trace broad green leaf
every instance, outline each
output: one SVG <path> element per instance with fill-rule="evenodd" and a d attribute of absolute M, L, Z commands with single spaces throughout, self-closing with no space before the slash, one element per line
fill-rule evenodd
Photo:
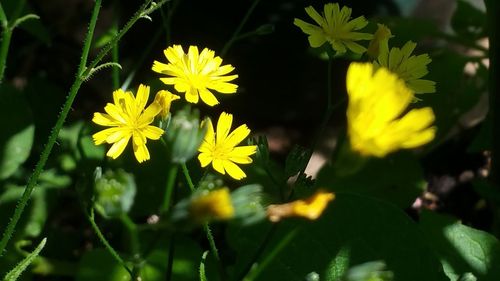
<path fill-rule="evenodd" d="M 471 273 L 480 280 L 488 280 L 495 281 L 500 280 L 500 245 L 498 240 L 492 234 L 463 225 L 457 220 L 449 217 L 430 212 L 424 212 L 421 218 L 420 225 L 433 249 L 440 259 L 447 276 L 452 280 L 458 280 L 460 276 L 471 279 L 467 273 Z"/>
<path fill-rule="evenodd" d="M 376 199 L 345 193 L 338 193 L 336 198 L 318 221 L 290 220 L 278 225 L 276 230 L 270 230 L 270 224 L 262 224 L 245 228 L 232 226 L 229 230 L 229 241 L 235 250 L 237 259 L 233 271 L 233 279 L 240 279 L 242 270 L 249 265 L 249 261 L 253 257 L 269 231 L 273 233 L 267 249 L 261 256 L 260 261 L 272 252 L 271 248 L 279 243 L 295 230 L 300 231 L 265 268 L 256 280 L 304 280 L 306 276 L 312 272 L 316 272 L 322 281 L 336 281 L 344 275 L 349 267 L 376 260 L 384 261 L 387 266 L 386 270 L 394 272 L 394 280 L 414 281 L 443 281 L 447 279 L 443 272 L 439 261 L 432 251 L 418 227 L 404 212 L 392 205 Z"/>
<path fill-rule="evenodd" d="M 415 156 L 408 152 L 399 152 L 382 159 L 375 158 L 369 159 L 357 173 L 346 175 L 337 175 L 336 166 L 330 164 L 323 167 L 320 171 L 317 178 L 316 186 L 323 188 L 326 187 L 335 192 L 347 192 L 367 195 L 389 201 L 403 208 L 409 207 L 420 194 L 425 186 L 425 182 L 422 170 Z"/>
<path fill-rule="evenodd" d="M 16 171 L 22 163 L 24 163 L 28 157 L 33 144 L 34 134 L 34 126 L 32 120 L 32 113 L 23 95 L 7 84 L 3 83 L 0 87 L 0 126 L 2 129 L 0 136 L 0 179 L 6 179 Z"/>
<path fill-rule="evenodd" d="M 44 238 L 35 249 L 35 250 L 23 259 L 18 265 L 5 275 L 4 279 L 2 280 L 7 281 L 16 281 L 20 276 L 39 254 L 41 252 L 45 245 L 47 240 L 48 239 Z"/>

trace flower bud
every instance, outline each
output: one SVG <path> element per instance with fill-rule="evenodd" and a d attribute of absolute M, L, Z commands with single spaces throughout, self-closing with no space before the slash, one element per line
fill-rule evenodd
<path fill-rule="evenodd" d="M 94 188 L 95 190 L 95 208 L 102 216 L 107 218 L 116 217 L 128 212 L 132 206 L 136 191 L 136 185 L 133 176 L 120 169 L 115 171 L 108 170 L 107 172 L 101 175 L 101 171 L 99 167 L 96 171 Z"/>

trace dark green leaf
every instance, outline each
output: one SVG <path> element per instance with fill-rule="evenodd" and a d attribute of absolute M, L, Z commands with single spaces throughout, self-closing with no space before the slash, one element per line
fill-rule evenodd
<path fill-rule="evenodd" d="M 4 179 L 13 174 L 28 157 L 33 143 L 34 133 L 34 126 L 32 122 L 32 113 L 23 95 L 10 86 L 4 83 L 0 87 L 1 98 L 0 99 L 0 126 L 2 129 L 0 136 L 0 179 Z"/>
<path fill-rule="evenodd" d="M 424 212 L 422 215 L 420 225 L 433 249 L 441 260 L 444 269 L 448 277 L 452 280 L 458 280 L 460 276 L 467 273 L 471 273 L 480 280 L 488 280 L 495 281 L 500 280 L 500 253 L 500 246 L 498 240 L 490 234 L 461 224 L 458 220 L 445 216 L 430 212 Z"/>

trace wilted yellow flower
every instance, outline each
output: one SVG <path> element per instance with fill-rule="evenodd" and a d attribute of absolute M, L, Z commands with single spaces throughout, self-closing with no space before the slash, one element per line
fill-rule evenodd
<path fill-rule="evenodd" d="M 402 148 L 414 148 L 430 142 L 435 136 L 436 128 L 431 126 L 435 117 L 431 108 L 412 109 L 408 113 L 403 114 L 414 98 L 413 92 L 405 86 L 405 82 L 385 68 L 379 68 L 375 71 L 372 63 L 351 63 L 348 70 L 346 79 L 349 102 L 347 110 L 348 132 L 352 149 L 364 155 L 370 155 L 378 157 L 383 157 L 389 153 Z"/>
<path fill-rule="evenodd" d="M 177 95 L 173 94 L 170 92 L 165 90 L 161 90 L 156 94 L 155 98 L 155 102 L 157 102 L 161 107 L 160 115 L 164 120 L 170 112 L 171 102 L 181 98 Z"/>
<path fill-rule="evenodd" d="M 425 93 L 434 93 L 436 90 L 434 81 L 419 79 L 428 74 L 427 65 L 432 61 L 428 54 L 422 54 L 417 56 L 411 55 L 417 44 L 409 40 L 401 49 L 393 47 L 389 50 L 387 41 L 386 43 L 380 45 L 380 50 L 379 55 L 376 61 L 374 61 L 374 65 L 378 67 L 382 66 L 397 74 L 415 94 Z"/>
<path fill-rule="evenodd" d="M 113 103 L 108 103 L 104 109 L 106 113 L 94 112 L 93 122 L 99 125 L 113 127 L 101 131 L 93 135 L 93 140 L 97 146 L 105 142 L 114 145 L 107 151 L 107 156 L 116 159 L 123 151 L 128 143 L 129 139 L 132 138 L 134 154 L 139 163 L 150 159 L 150 155 L 146 145 L 147 139 L 158 140 L 165 131 L 157 127 L 150 125 L 161 110 L 161 106 L 158 103 L 154 102 L 145 109 L 149 96 L 149 87 L 141 84 L 137 92 L 137 96 L 135 98 L 132 92 L 125 92 L 120 89 L 113 92 Z"/>
<path fill-rule="evenodd" d="M 371 57 L 373 58 L 377 58 L 379 54 L 381 45 L 382 46 L 388 46 L 388 40 L 393 36 L 389 28 L 386 26 L 382 24 L 377 24 L 378 28 L 374 35 L 373 39 L 370 42 L 367 50 L 367 54 Z"/>
<path fill-rule="evenodd" d="M 169 47 L 163 51 L 169 63 L 167 64 L 155 61 L 152 67 L 153 72 L 154 71 L 171 77 L 159 78 L 162 82 L 168 85 L 174 85 L 175 90 L 185 94 L 185 99 L 191 103 L 198 103 L 199 98 L 209 106 L 213 106 L 219 103 L 211 91 L 212 90 L 225 94 L 230 94 L 235 93 L 238 85 L 228 82 L 237 79 L 238 75 L 226 75 L 234 70 L 233 65 L 225 65 L 221 66 L 222 60 L 219 56 L 215 57 L 215 52 L 206 48 L 199 53 L 197 46 L 190 46 L 187 55 L 181 45 L 173 45 L 173 47 Z"/>
<path fill-rule="evenodd" d="M 247 176 L 236 164 L 247 164 L 252 163 L 251 155 L 255 154 L 257 145 L 240 146 L 236 146 L 241 142 L 250 134 L 250 130 L 245 124 L 241 125 L 229 134 L 232 125 L 233 115 L 223 112 L 218 119 L 217 128 L 215 134 L 211 120 L 208 118 L 204 125 L 207 126 L 207 131 L 203 141 L 198 151 L 200 152 L 198 158 L 202 167 L 205 167 L 211 163 L 214 170 L 222 174 L 228 173 L 234 179 L 239 180 Z"/>
<path fill-rule="evenodd" d="M 297 200 L 289 203 L 273 205 L 269 205 L 267 211 L 267 215 L 270 221 L 277 222 L 284 218 L 289 217 L 302 217 L 311 220 L 315 220 L 319 218 L 328 205 L 330 201 L 334 200 L 335 196 L 334 193 L 323 191 L 325 190 L 319 190 L 310 197 L 303 200 Z"/>
<path fill-rule="evenodd" d="M 212 219 L 220 220 L 229 219 L 233 217 L 235 212 L 234 208 L 232 204 L 231 196 L 228 188 L 222 188 L 196 197 L 191 200 L 190 209 L 190 216 L 198 221 L 204 221 Z"/>
<path fill-rule="evenodd" d="M 346 52 L 346 48 L 355 53 L 362 54 L 367 49 L 354 41 L 362 40 L 369 40 L 373 38 L 373 34 L 354 32 L 363 28 L 369 23 L 363 16 L 361 16 L 351 20 L 351 9 L 344 6 L 341 10 L 338 3 L 329 3 L 324 5 L 324 12 L 322 16 L 311 6 L 305 8 L 306 12 L 319 26 L 311 24 L 296 18 L 294 20 L 294 24 L 300 28 L 305 33 L 309 35 L 308 39 L 311 47 L 320 47 L 326 42 L 330 43 L 332 47 L 338 54 L 342 54 Z"/>

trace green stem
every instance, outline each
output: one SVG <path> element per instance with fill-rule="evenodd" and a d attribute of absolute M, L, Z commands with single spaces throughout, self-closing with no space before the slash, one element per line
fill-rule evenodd
<path fill-rule="evenodd" d="M 185 163 L 183 163 L 182 165 L 181 163 L 182 170 L 189 187 L 192 193 L 193 192 L 195 191 L 195 187 L 190 176 L 189 171 Z"/>
<path fill-rule="evenodd" d="M 84 63 L 87 59 L 84 54 L 88 54 L 88 49 L 85 53 L 85 48 L 90 48 L 90 39 L 86 39 L 79 66 L 77 76 L 70 89 L 69 93 L 54 127 L 42 152 L 39 160 L 35 167 L 33 174 L 29 178 L 27 185 L 21 198 L 18 202 L 13 215 L 6 228 L 0 242 L 0 258 L 4 253 L 4 251 L 11 237 L 29 199 L 36 185 L 38 179 L 44 167 L 58 136 L 59 132 L 63 125 L 67 115 L 71 107 L 80 87 L 89 71 L 98 64 L 110 50 L 112 46 L 118 42 L 121 38 L 140 17 L 146 12 L 152 12 L 167 0 L 160 1 L 154 8 L 146 10 L 147 6 L 152 0 L 148 0 L 134 16 L 116 36 L 111 43 L 104 47 L 96 58 L 91 64 L 91 67 L 85 68 Z M 101 0 L 96 0 L 93 12 L 92 19 L 96 18 L 101 6 Z M 95 21 L 93 26 L 91 21 L 87 38 L 92 34 L 95 27 Z"/>
<path fill-rule="evenodd" d="M 91 215 L 87 214 L 87 217 L 93 229 L 97 235 L 100 240 L 108 251 L 119 264 L 129 273 L 132 278 L 132 280 L 135 280 L 133 272 L 127 266 L 124 261 L 109 243 L 102 233 L 99 228 L 95 222 L 94 217 L 94 210 L 92 207 L 90 210 L 90 214 Z"/>
<path fill-rule="evenodd" d="M 162 214 L 167 213 L 169 209 L 171 204 L 171 200 L 175 184 L 177 174 L 178 170 L 178 165 L 174 164 L 172 164 L 169 169 L 167 175 L 167 184 L 166 186 L 164 199 L 162 205 L 160 209 L 160 213 Z"/>
<path fill-rule="evenodd" d="M 221 278 L 225 278 L 225 275 L 220 257 L 216 245 L 215 240 L 210 229 L 210 227 L 208 223 L 203 224 L 203 229 L 206 235 L 212 254 L 218 263 L 219 270 L 221 274 Z M 182 163 L 181 166 L 186 180 L 191 191 L 191 192 L 195 192 L 195 187 L 190 176 L 189 171 L 185 163 Z"/>
<path fill-rule="evenodd" d="M 500 89 L 500 82 L 498 78 L 500 73 L 500 64 L 498 60 L 500 52 L 500 45 L 498 31 L 498 26 L 500 23 L 498 16 L 500 13 L 500 3 L 495 0 L 485 0 L 487 14 L 489 42 L 489 83 L 489 116 L 492 121 L 492 145 L 491 149 L 492 155 L 491 179 L 495 185 L 500 186 L 500 106 L 500 96 L 498 92 Z"/>
<path fill-rule="evenodd" d="M 222 49 L 220 56 L 222 57 L 228 52 L 231 47 L 238 39 L 239 35 L 250 16 L 253 12 L 260 0 L 254 0 L 251 6 L 240 23 L 230 39 L 228 40 Z"/>
<path fill-rule="evenodd" d="M 2 40 L 0 48 L 0 84 L 2 83 L 5 71 L 6 63 L 7 55 L 8 57 L 8 52 L 12 35 L 12 31 L 9 26 L 9 24 L 1 3 L 0 4 L 0 18 L 2 29 Z M 1 252 L 0 255 L 1 257 Z"/>

